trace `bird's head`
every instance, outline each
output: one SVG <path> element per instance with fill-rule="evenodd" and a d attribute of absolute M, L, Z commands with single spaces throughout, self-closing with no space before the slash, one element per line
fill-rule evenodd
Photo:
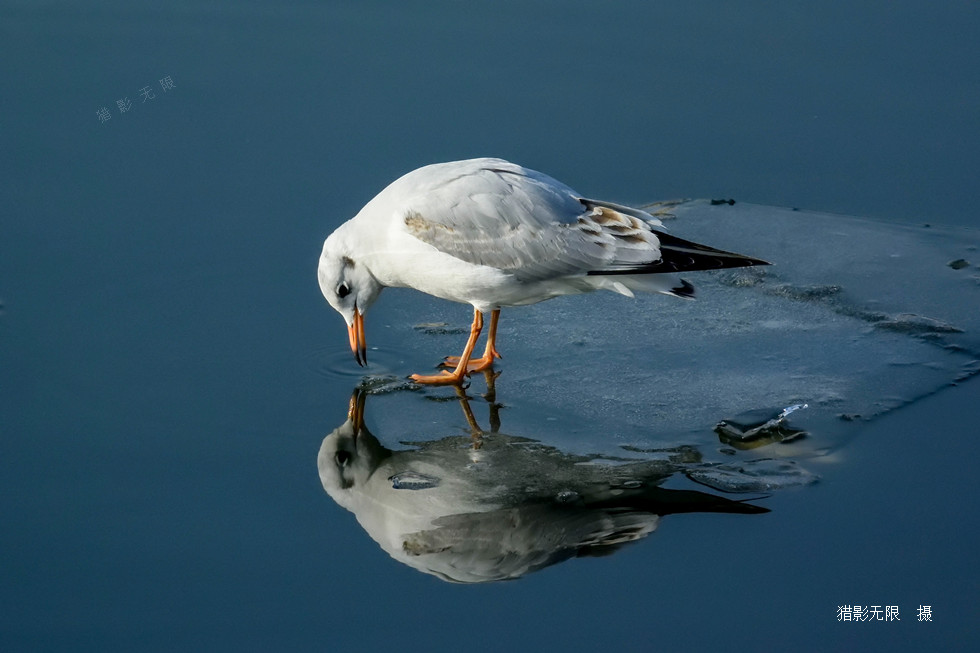
<path fill-rule="evenodd" d="M 352 502 L 351 494 L 364 491 L 368 481 L 381 464 L 392 455 L 392 451 L 386 448 L 369 432 L 364 423 L 365 394 L 356 390 L 350 400 L 347 421 L 332 432 L 322 442 L 317 461 L 319 472 L 324 489 L 340 504 L 351 510 Z"/>
<path fill-rule="evenodd" d="M 344 241 L 342 232 L 338 230 L 325 240 L 318 266 L 318 280 L 321 291 L 329 304 L 342 315 L 348 326 L 350 346 L 359 365 L 366 365 L 366 346 L 363 316 L 377 298 L 382 288 L 381 284 L 375 279 L 366 265 L 356 257 Z"/>

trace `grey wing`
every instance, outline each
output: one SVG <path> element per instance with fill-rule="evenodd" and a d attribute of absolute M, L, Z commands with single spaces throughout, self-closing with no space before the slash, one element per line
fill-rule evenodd
<path fill-rule="evenodd" d="M 489 266 L 509 272 L 523 282 L 600 272 L 646 264 L 660 260 L 659 239 L 649 228 L 657 221 L 644 212 L 616 205 L 580 198 L 568 187 L 544 175 L 504 162 L 494 165 L 487 164 L 452 179 L 412 201 L 403 216 L 405 227 L 410 234 L 443 252 L 470 263 Z"/>

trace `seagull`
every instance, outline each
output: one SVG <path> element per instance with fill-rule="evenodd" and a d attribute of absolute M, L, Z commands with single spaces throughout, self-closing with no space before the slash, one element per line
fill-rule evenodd
<path fill-rule="evenodd" d="M 606 289 L 632 298 L 634 291 L 661 293 L 691 299 L 695 288 L 671 273 L 769 264 L 762 260 L 683 240 L 662 231 L 662 223 L 645 211 L 618 204 L 589 199 L 545 174 L 494 157 L 425 165 L 395 180 L 325 240 L 318 265 L 318 282 L 325 299 L 347 322 L 350 347 L 359 366 L 367 364 L 364 316 L 385 287 L 408 287 L 450 301 L 471 304 L 474 314 L 469 337 L 461 356 L 445 358 L 439 375 L 410 375 L 419 384 L 461 384 L 468 374 L 490 368 L 500 355 L 495 346 L 500 308 L 532 304 L 560 296 Z M 484 354 L 477 358 L 472 355 L 489 311 L 490 321 Z"/>

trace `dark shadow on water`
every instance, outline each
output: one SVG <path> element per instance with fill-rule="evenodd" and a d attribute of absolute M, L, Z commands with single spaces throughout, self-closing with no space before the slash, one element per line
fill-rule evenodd
<path fill-rule="evenodd" d="M 347 420 L 324 439 L 317 460 L 322 486 L 338 504 L 354 513 L 361 526 L 395 560 L 450 582 L 475 583 L 511 580 L 574 557 L 607 555 L 656 531 L 665 515 L 696 512 L 759 514 L 769 510 L 750 502 L 692 490 L 667 489 L 660 486 L 673 475 L 696 472 L 702 460 L 696 448 L 681 446 L 646 452 L 650 459 L 640 461 L 570 454 L 530 438 L 502 434 L 492 375 L 487 374 L 490 431 L 480 428 L 471 406 L 471 398 L 459 389 L 459 401 L 472 434 L 411 443 L 413 449 L 395 451 L 384 446 L 365 425 L 366 391 L 355 389 L 349 405 Z"/>

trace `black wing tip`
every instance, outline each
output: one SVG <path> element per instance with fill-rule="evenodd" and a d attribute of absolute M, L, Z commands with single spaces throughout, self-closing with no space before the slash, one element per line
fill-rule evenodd
<path fill-rule="evenodd" d="M 661 267 L 668 272 L 679 272 L 736 268 L 772 265 L 765 260 L 736 253 L 700 246 L 696 249 L 674 243 L 670 245 L 662 244 L 661 249 L 661 260 L 649 266 Z"/>
<path fill-rule="evenodd" d="M 662 258 L 660 262 L 664 265 L 674 267 L 676 271 L 731 268 L 770 265 L 769 261 L 685 240 L 657 230 L 653 230 L 660 241 Z"/>
<path fill-rule="evenodd" d="M 759 259 L 752 257 L 743 257 L 745 261 L 740 267 L 763 266 L 773 265 L 773 263 L 765 260 Z"/>

